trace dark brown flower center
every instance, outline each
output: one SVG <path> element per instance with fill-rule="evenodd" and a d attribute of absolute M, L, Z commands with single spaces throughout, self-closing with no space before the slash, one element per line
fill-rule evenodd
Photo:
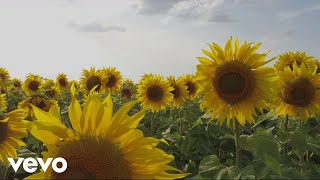
<path fill-rule="evenodd" d="M 28 86 L 29 89 L 33 91 L 37 91 L 39 88 L 39 83 L 36 81 L 31 81 Z"/>
<path fill-rule="evenodd" d="M 285 87 L 283 91 L 283 100 L 287 103 L 296 106 L 301 107 L 305 107 L 309 105 L 312 101 L 315 95 L 315 89 L 311 82 L 307 79 L 303 78 L 301 78 L 289 83 L 285 86 Z"/>
<path fill-rule="evenodd" d="M 117 146 L 110 143 L 105 139 L 98 139 L 94 137 L 83 137 L 78 140 L 69 141 L 60 146 L 58 156 L 63 158 L 68 162 L 68 167 L 66 171 L 60 174 L 52 172 L 51 179 L 131 179 L 131 172 L 128 166 L 127 161 L 124 160 L 123 156 Z"/>
<path fill-rule="evenodd" d="M 67 80 L 64 78 L 60 78 L 59 81 L 60 86 L 65 87 L 67 86 Z"/>
<path fill-rule="evenodd" d="M 187 87 L 188 94 L 194 94 L 196 89 L 195 84 L 194 83 L 189 81 L 190 82 L 188 82 L 185 84 Z"/>
<path fill-rule="evenodd" d="M 253 73 L 250 67 L 238 61 L 230 61 L 218 67 L 212 80 L 212 84 L 217 93 L 222 100 L 230 104 L 234 104 L 240 102 L 245 99 L 251 96 L 255 87 L 255 80 L 253 76 Z"/>
<path fill-rule="evenodd" d="M 149 100 L 156 102 L 162 100 L 164 94 L 162 89 L 161 87 L 157 85 L 152 85 L 154 86 L 150 86 L 147 90 L 147 96 Z"/>
<path fill-rule="evenodd" d="M 7 122 L 0 122 L 0 145 L 6 140 L 8 133 L 8 127 Z M 1 116 L 0 118 L 1 120 Z"/>
<path fill-rule="evenodd" d="M 21 86 L 22 85 L 18 82 L 14 82 L 13 84 L 15 88 L 20 88 Z"/>
<path fill-rule="evenodd" d="M 97 92 L 100 90 L 101 86 L 101 78 L 98 76 L 91 76 L 87 81 L 87 85 L 86 85 L 88 90 L 90 91 L 90 90 L 96 86 L 97 86 L 95 90 Z"/>
<path fill-rule="evenodd" d="M 130 99 L 132 95 L 131 91 L 128 89 L 123 89 L 121 92 L 121 96 L 124 98 Z"/>
<path fill-rule="evenodd" d="M 174 90 L 170 92 L 174 95 L 174 99 L 181 97 L 180 96 L 180 88 L 177 86 L 175 85 L 173 86 Z"/>
<path fill-rule="evenodd" d="M 114 86 L 116 83 L 116 77 L 114 75 L 110 75 L 108 79 L 108 83 L 107 81 L 106 86 L 110 88 Z"/>

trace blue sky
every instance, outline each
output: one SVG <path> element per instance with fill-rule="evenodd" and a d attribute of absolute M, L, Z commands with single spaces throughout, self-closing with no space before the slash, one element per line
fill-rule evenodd
<path fill-rule="evenodd" d="M 10 0 L 0 0 L 0 7 L 0 66 L 6 67 L 12 76 L 23 78 L 28 73 L 38 73 L 45 77 L 54 78 L 59 72 L 66 72 L 71 79 L 79 79 L 81 71 L 85 68 L 95 67 L 100 68 L 108 66 L 115 66 L 122 72 L 124 77 L 129 77 L 137 80 L 145 73 L 158 73 L 165 76 L 170 75 L 178 76 L 187 73 L 194 73 L 198 62 L 196 57 L 202 56 L 201 49 L 206 48 L 208 43 L 215 42 L 223 46 L 230 36 L 237 37 L 242 41 L 247 40 L 251 42 L 262 42 L 261 52 L 271 50 L 268 59 L 282 52 L 300 50 L 318 58 L 320 57 L 320 38 L 317 34 L 320 30 L 320 21 L 316 18 L 320 16 L 320 2 L 316 0 L 163 0 L 50 0 L 30 0 L 26 1 Z"/>

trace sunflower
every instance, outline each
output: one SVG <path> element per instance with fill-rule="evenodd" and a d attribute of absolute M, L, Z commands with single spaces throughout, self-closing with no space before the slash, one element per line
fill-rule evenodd
<path fill-rule="evenodd" d="M 178 107 L 178 108 L 182 106 L 185 101 L 186 96 L 187 98 L 188 93 L 187 86 L 183 83 L 181 78 L 180 77 L 177 81 L 174 76 L 169 76 L 167 79 L 171 86 L 174 90 L 170 92 L 174 95 L 174 98 L 171 105 L 173 107 Z"/>
<path fill-rule="evenodd" d="M 1 112 L 5 112 L 7 109 L 7 105 L 6 94 L 0 94 L 0 115 L 1 113 Z"/>
<path fill-rule="evenodd" d="M 45 95 L 50 99 L 59 100 L 60 98 L 61 92 L 60 90 L 56 85 L 54 81 L 50 79 L 46 79 L 43 84 L 42 87 L 43 90 Z"/>
<path fill-rule="evenodd" d="M 114 93 L 118 91 L 119 91 L 120 88 L 122 83 L 122 77 L 120 73 L 117 69 L 113 67 L 108 67 L 110 68 L 105 68 L 102 70 L 104 74 L 107 78 L 106 84 L 105 82 L 104 84 L 106 92 L 107 93 L 109 92 Z"/>
<path fill-rule="evenodd" d="M 199 85 L 196 81 L 195 76 L 190 74 L 187 74 L 181 77 L 182 84 L 183 83 L 186 87 L 187 85 L 187 91 L 188 93 L 186 97 L 187 99 L 192 101 L 193 100 L 196 98 L 198 89 L 199 89 Z"/>
<path fill-rule="evenodd" d="M 66 74 L 62 73 L 58 74 L 58 75 L 56 79 L 56 82 L 57 86 L 61 89 L 65 89 L 69 88 L 69 82 Z"/>
<path fill-rule="evenodd" d="M 7 114 L 1 115 L 0 116 L 0 161 L 2 161 L 7 164 L 9 164 L 8 160 L 8 156 L 9 157 L 17 158 L 16 148 L 20 148 L 26 144 L 20 139 L 27 136 L 27 132 L 25 126 L 22 121 L 24 118 L 24 113 L 18 109 Z"/>
<path fill-rule="evenodd" d="M 134 83 L 131 79 L 125 79 L 120 89 L 121 97 L 122 98 L 128 100 L 129 100 L 135 95 L 136 91 L 136 87 Z"/>
<path fill-rule="evenodd" d="M 0 85 L 4 85 L 5 84 L 9 81 L 10 77 L 8 72 L 7 69 L 6 69 L 2 67 L 0 67 Z"/>
<path fill-rule="evenodd" d="M 314 57 L 310 56 L 309 56 L 304 52 L 296 51 L 298 52 L 291 52 L 289 51 L 279 56 L 277 61 L 274 66 L 278 71 L 284 71 L 286 67 L 288 67 L 292 69 L 294 61 L 299 67 L 302 63 L 305 63 L 306 66 L 315 66 L 314 59 Z"/>
<path fill-rule="evenodd" d="M 29 97 L 22 101 L 18 104 L 18 108 L 25 111 L 26 113 L 27 114 L 32 116 L 33 114 L 31 104 L 45 111 L 49 111 L 51 107 L 58 104 L 58 102 L 54 100 L 51 100 L 41 96 L 31 96 L 33 97 Z"/>
<path fill-rule="evenodd" d="M 287 115 L 298 116 L 303 120 L 307 120 L 308 118 L 313 116 L 320 111 L 320 74 L 316 74 L 316 68 L 308 69 L 304 63 L 300 64 L 300 68 L 295 62 L 293 65 L 293 71 L 289 67 L 285 68 L 284 72 L 278 72 L 279 76 L 279 85 L 278 93 L 279 97 L 278 101 L 279 103 L 275 109 L 275 113 L 279 115 Z"/>
<path fill-rule="evenodd" d="M 90 68 L 90 70 L 83 70 L 81 80 L 80 79 L 81 88 L 86 91 L 87 95 L 94 87 L 96 87 L 95 90 L 96 92 L 100 92 L 102 89 L 102 85 L 105 83 L 106 79 L 103 75 L 103 74 L 101 70 L 97 70 L 94 68 Z"/>
<path fill-rule="evenodd" d="M 20 79 L 16 78 L 15 77 L 12 81 L 14 91 L 15 90 L 21 90 L 22 86 L 22 81 Z"/>
<path fill-rule="evenodd" d="M 40 93 L 40 88 L 42 84 L 42 80 L 40 76 L 38 75 L 33 74 L 29 74 L 24 82 L 24 86 L 23 87 L 25 92 L 29 95 L 37 94 Z"/>
<path fill-rule="evenodd" d="M 269 67 L 262 67 L 270 61 L 265 61 L 265 58 L 268 53 L 261 54 L 255 53 L 261 44 L 254 44 L 245 42 L 242 46 L 239 46 L 239 42 L 236 38 L 234 49 L 232 43 L 232 38 L 230 38 L 226 44 L 224 50 L 218 45 L 214 43 L 210 46 L 211 52 L 204 50 L 202 52 L 211 58 L 199 57 L 200 64 L 197 67 L 197 79 L 201 87 L 198 93 L 204 95 L 201 105 L 201 109 L 206 109 L 207 113 L 212 112 L 212 119 L 218 117 L 218 121 L 221 125 L 227 118 L 227 125 L 230 126 L 230 119 L 235 123 L 235 118 L 241 125 L 245 125 L 246 121 L 253 123 L 254 121 L 252 115 L 256 115 L 256 109 L 262 111 L 263 109 L 268 107 L 268 100 L 272 99 L 273 89 L 273 82 L 277 79 L 273 68 Z"/>
<path fill-rule="evenodd" d="M 149 137 L 147 139 L 140 130 L 136 128 L 138 124 L 144 116 L 144 109 L 131 117 L 127 114 L 136 103 L 135 101 L 125 104 L 113 115 L 113 104 L 110 93 L 102 103 L 100 94 L 93 91 L 89 92 L 88 99 L 82 109 L 79 103 L 75 97 L 75 91 L 74 86 L 71 86 L 72 99 L 69 110 L 69 116 L 73 130 L 64 126 L 61 121 L 58 115 L 47 113 L 33 106 L 33 110 L 38 121 L 29 122 L 27 125 L 30 132 L 48 147 L 48 152 L 42 153 L 45 161 L 48 158 L 63 157 L 68 163 L 68 169 L 64 172 L 60 174 L 55 173 L 50 166 L 46 172 L 41 172 L 28 177 L 27 179 L 131 179 L 172 179 L 183 178 L 187 174 L 170 174 L 165 171 L 170 171 L 181 172 L 167 164 L 173 161 L 174 157 L 157 148 L 157 145 L 166 140 Z"/>
<path fill-rule="evenodd" d="M 138 86 L 138 99 L 141 103 L 142 107 L 147 110 L 151 110 L 153 112 L 158 112 L 165 109 L 166 107 L 170 105 L 173 100 L 173 93 L 172 95 L 171 91 L 175 90 L 171 87 L 169 82 L 164 80 L 162 76 L 152 74 L 140 81 L 139 85 Z"/>
<path fill-rule="evenodd" d="M 71 84 L 75 84 L 74 85 L 76 89 L 79 88 L 79 85 L 77 81 L 75 80 L 71 80 L 70 82 L 70 86 Z"/>

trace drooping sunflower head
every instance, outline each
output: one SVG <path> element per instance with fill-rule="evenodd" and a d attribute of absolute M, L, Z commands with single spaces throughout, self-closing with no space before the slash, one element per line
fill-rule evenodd
<path fill-rule="evenodd" d="M 186 74 L 181 77 L 181 80 L 186 87 L 187 87 L 187 91 L 188 93 L 186 97 L 187 99 L 192 101 L 196 98 L 198 89 L 199 89 L 199 85 L 196 81 L 195 76 L 190 74 Z"/>
<path fill-rule="evenodd" d="M 56 78 L 56 82 L 57 86 L 61 89 L 68 89 L 69 87 L 69 81 L 66 74 L 62 73 L 60 73 Z"/>
<path fill-rule="evenodd" d="M 107 67 L 109 68 L 105 68 L 102 70 L 104 74 L 107 78 L 106 84 L 105 82 L 104 85 L 107 94 L 110 90 L 111 93 L 115 93 L 115 92 L 119 91 L 120 88 L 122 83 L 122 77 L 119 71 L 114 67 Z"/>
<path fill-rule="evenodd" d="M 169 82 L 164 80 L 162 76 L 158 75 L 150 75 L 139 82 L 137 93 L 138 92 L 137 96 L 139 101 L 140 101 L 143 108 L 149 110 L 153 112 L 158 112 L 162 110 L 163 110 L 170 105 L 173 100 L 173 94 L 170 92 L 174 90 L 171 86 Z"/>
<path fill-rule="evenodd" d="M 55 80 L 50 79 L 46 79 L 43 84 L 42 87 L 42 89 L 46 97 L 49 99 L 59 100 L 60 98 L 61 92 L 60 90 L 56 85 L 54 81 Z"/>
<path fill-rule="evenodd" d="M 8 157 L 17 158 L 16 148 L 20 148 L 26 144 L 20 139 L 27 136 L 27 132 L 25 127 L 22 121 L 25 117 L 23 112 L 19 110 L 15 110 L 7 114 L 4 114 L 0 115 L 0 150 L 1 154 L 0 157 L 0 161 L 4 162 L 5 164 L 9 164 L 8 159 Z"/>
<path fill-rule="evenodd" d="M 6 69 L 2 67 L 0 67 L 0 85 L 5 85 L 7 82 L 8 84 L 8 82 L 10 78 L 9 74 L 7 70 L 8 69 Z"/>
<path fill-rule="evenodd" d="M 187 97 L 188 93 L 187 87 L 184 83 L 181 78 L 180 78 L 176 80 L 174 76 L 169 76 L 167 79 L 173 89 L 171 92 L 173 95 L 173 100 L 171 104 L 172 107 L 176 107 L 178 108 L 182 106 L 186 99 L 185 98 Z"/>
<path fill-rule="evenodd" d="M 28 115 L 33 116 L 33 113 L 31 104 L 43 110 L 48 112 L 52 106 L 54 106 L 58 104 L 58 102 L 54 100 L 49 99 L 45 97 L 39 96 L 31 96 L 22 101 L 18 104 L 18 108 L 22 110 Z"/>
<path fill-rule="evenodd" d="M 315 68 L 310 69 L 303 63 L 299 66 L 293 63 L 293 70 L 288 67 L 282 72 L 278 72 L 279 76 L 278 99 L 279 104 L 277 104 L 275 112 L 279 115 L 285 115 L 296 116 L 301 118 L 301 120 L 306 120 L 311 117 L 318 113 L 320 109 L 320 90 L 319 92 L 320 84 L 320 74 L 316 74 Z"/>
<path fill-rule="evenodd" d="M 37 94 L 40 93 L 40 88 L 42 84 L 42 80 L 40 76 L 38 75 L 33 74 L 29 74 L 26 78 L 25 82 L 24 80 L 24 85 L 23 87 L 25 92 L 29 95 Z"/>
<path fill-rule="evenodd" d="M 120 91 L 121 95 L 121 99 L 122 98 L 126 100 L 128 100 L 132 99 L 132 98 L 136 93 L 136 86 L 132 80 L 130 79 L 125 79 L 122 85 Z"/>
<path fill-rule="evenodd" d="M 81 79 L 80 81 L 81 87 L 87 94 L 95 87 L 96 87 L 95 90 L 97 92 L 101 92 L 101 91 L 103 87 L 104 82 L 105 84 L 106 79 L 104 76 L 102 71 L 101 70 L 97 70 L 93 67 L 89 69 L 91 70 L 83 70 Z"/>
<path fill-rule="evenodd" d="M 303 63 L 308 67 L 310 67 L 316 65 L 314 62 L 314 57 L 310 56 L 307 55 L 306 52 L 302 52 L 298 51 L 294 52 L 289 51 L 279 56 L 277 61 L 274 66 L 278 71 L 284 71 L 286 67 L 289 67 L 292 71 L 293 67 L 293 64 L 296 63 L 298 67 Z"/>
<path fill-rule="evenodd" d="M 200 64 L 197 67 L 197 79 L 201 87 L 198 92 L 204 95 L 201 105 L 201 109 L 206 109 L 207 113 L 212 112 L 212 119 L 218 117 L 218 121 L 221 125 L 226 119 L 229 126 L 231 121 L 235 119 L 243 126 L 247 121 L 253 124 L 254 120 L 252 116 L 256 114 L 256 109 L 261 110 L 264 108 L 268 107 L 268 103 L 271 98 L 274 91 L 272 83 L 277 79 L 273 68 L 265 67 L 262 66 L 269 62 L 265 60 L 267 53 L 260 54 L 256 52 L 261 44 L 249 44 L 246 42 L 240 46 L 238 39 L 236 39 L 234 48 L 230 37 L 223 50 L 218 44 L 209 45 L 211 51 L 203 50 L 203 53 L 210 57 L 199 57 Z"/>
<path fill-rule="evenodd" d="M 17 90 L 21 90 L 22 88 L 22 81 L 20 79 L 16 78 L 15 77 L 12 81 L 13 89 Z"/>
<path fill-rule="evenodd" d="M 7 109 L 7 105 L 6 94 L 0 94 L 0 115 L 3 111 L 4 113 Z"/>
<path fill-rule="evenodd" d="M 44 161 L 48 158 L 63 157 L 68 163 L 68 167 L 66 171 L 60 174 L 55 173 L 49 165 L 48 171 L 39 173 L 26 178 L 33 179 L 136 179 L 175 179 L 185 177 L 185 174 L 171 174 L 165 171 L 181 172 L 166 164 L 168 164 L 175 158 L 156 147 L 158 144 L 166 141 L 157 139 L 151 137 L 145 138 L 142 131 L 136 128 L 138 124 L 144 116 L 145 112 L 143 110 L 134 115 L 130 116 L 127 114 L 136 103 L 135 101 L 125 104 L 115 113 L 113 113 L 113 104 L 110 93 L 103 102 L 99 93 L 91 91 L 82 109 L 80 104 L 75 97 L 75 91 L 73 86 L 71 87 L 72 99 L 69 110 L 69 117 L 73 130 L 63 125 L 58 115 L 47 113 L 33 106 L 33 110 L 37 119 L 36 121 L 27 124 L 29 130 L 36 138 L 45 143 L 48 148 L 48 152 L 44 152 Z"/>

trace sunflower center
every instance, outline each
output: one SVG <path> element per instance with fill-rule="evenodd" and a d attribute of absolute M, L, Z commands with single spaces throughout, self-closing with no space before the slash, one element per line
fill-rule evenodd
<path fill-rule="evenodd" d="M 124 97 L 128 99 L 130 99 L 132 95 L 131 91 L 128 89 L 124 89 L 121 91 L 122 97 Z"/>
<path fill-rule="evenodd" d="M 17 82 L 14 82 L 14 87 L 17 88 L 21 87 L 21 84 Z"/>
<path fill-rule="evenodd" d="M 215 75 L 212 79 L 212 84 L 217 93 L 221 99 L 230 104 L 234 104 L 240 102 L 245 99 L 251 96 L 252 93 L 255 86 L 255 82 L 252 71 L 250 67 L 240 62 L 236 61 L 231 61 L 222 65 L 216 70 Z"/>
<path fill-rule="evenodd" d="M 116 77 L 112 75 L 110 75 L 108 79 L 108 81 L 106 85 L 108 87 L 113 87 L 116 83 Z"/>
<path fill-rule="evenodd" d="M 37 107 L 43 110 L 46 106 L 45 102 L 42 100 L 40 102 L 36 104 Z"/>
<path fill-rule="evenodd" d="M 65 78 L 61 78 L 59 79 L 59 83 L 62 87 L 66 87 L 67 86 L 67 82 Z"/>
<path fill-rule="evenodd" d="M 170 92 L 174 95 L 174 97 L 175 99 L 179 97 L 180 97 L 180 90 L 178 86 L 175 85 L 173 86 L 174 90 Z"/>
<path fill-rule="evenodd" d="M 195 84 L 191 82 L 187 82 L 185 85 L 187 86 L 187 89 L 189 94 L 193 94 L 195 91 Z"/>
<path fill-rule="evenodd" d="M 305 107 L 309 105 L 313 99 L 315 95 L 315 89 L 311 82 L 307 79 L 303 78 L 301 78 L 289 84 L 285 87 L 283 94 L 284 95 L 283 98 L 286 103 L 300 107 Z"/>
<path fill-rule="evenodd" d="M 39 83 L 36 81 L 31 81 L 28 86 L 29 89 L 33 91 L 37 91 L 39 88 Z"/>
<path fill-rule="evenodd" d="M 163 91 L 161 87 L 156 85 L 152 85 L 154 86 L 150 86 L 147 91 L 147 93 L 146 93 L 149 100 L 156 102 L 162 100 L 164 93 L 163 95 Z"/>
<path fill-rule="evenodd" d="M 75 140 L 66 142 L 60 147 L 57 156 L 60 157 L 65 158 L 68 163 L 68 168 L 64 173 L 58 174 L 52 171 L 51 179 L 131 179 L 131 173 L 126 161 L 124 160 L 123 156 L 116 145 L 112 144 L 105 139 L 101 139 L 94 137 L 81 137 L 79 140 Z"/>
<path fill-rule="evenodd" d="M 91 76 L 87 81 L 87 85 L 86 85 L 88 90 L 90 90 L 96 86 L 97 86 L 95 90 L 96 91 L 98 92 L 100 90 L 101 86 L 101 78 L 98 76 Z"/>
<path fill-rule="evenodd" d="M 2 144 L 7 137 L 8 133 L 8 126 L 6 122 L 0 122 L 0 144 Z M 2 119 L 1 116 L 0 119 Z"/>

